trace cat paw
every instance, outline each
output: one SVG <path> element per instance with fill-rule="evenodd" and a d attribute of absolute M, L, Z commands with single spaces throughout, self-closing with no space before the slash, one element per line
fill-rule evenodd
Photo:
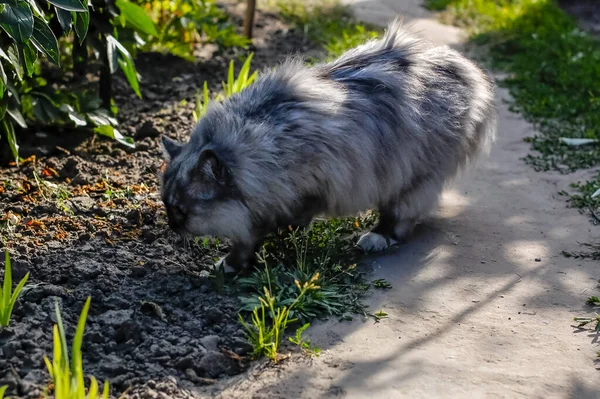
<path fill-rule="evenodd" d="M 391 238 L 385 237 L 377 233 L 370 232 L 363 235 L 359 240 L 357 246 L 365 252 L 379 252 L 384 250 L 388 248 L 393 245 L 397 244 L 397 241 Z"/>
<path fill-rule="evenodd" d="M 226 256 L 218 260 L 214 266 L 214 269 L 217 270 L 221 269 L 225 272 L 223 273 L 229 274 L 236 273 L 237 269 L 234 267 L 228 264 L 226 260 Z"/>

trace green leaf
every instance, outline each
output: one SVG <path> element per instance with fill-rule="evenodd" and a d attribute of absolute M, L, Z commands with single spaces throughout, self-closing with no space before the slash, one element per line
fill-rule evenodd
<path fill-rule="evenodd" d="M 109 115 L 107 111 L 103 109 L 97 109 L 92 112 L 87 112 L 87 116 L 90 120 L 93 123 L 97 126 L 108 125 L 113 125 L 113 126 L 118 124 L 117 120 Z"/>
<path fill-rule="evenodd" d="M 19 43 L 25 43 L 31 36 L 33 32 L 34 21 L 32 12 L 29 5 L 26 1 L 20 1 L 15 5 L 6 4 L 4 10 L 0 14 L 0 27 L 14 40 Z"/>
<path fill-rule="evenodd" d="M 0 62 L 0 99 L 2 99 L 6 90 L 7 74 L 6 76 L 2 62 Z M 2 117 L 1 115 L 0 118 Z"/>
<path fill-rule="evenodd" d="M 6 112 L 7 112 L 11 117 L 19 126 L 23 128 L 27 128 L 27 125 L 23 116 L 19 110 L 15 108 L 8 108 Z"/>
<path fill-rule="evenodd" d="M 23 71 L 20 62 L 18 50 L 15 45 L 11 45 L 8 49 L 8 53 L 0 52 L 0 56 L 8 61 L 13 67 L 18 79 L 22 80 L 23 75 Z"/>
<path fill-rule="evenodd" d="M 70 11 L 64 10 L 60 8 L 55 6 L 55 12 L 58 20 L 62 28 L 65 33 L 70 33 L 72 26 L 73 17 Z"/>
<path fill-rule="evenodd" d="M 69 11 L 76 11 L 81 12 L 88 11 L 87 7 L 78 0 L 48 0 L 48 3 L 52 4 L 56 7 Z"/>
<path fill-rule="evenodd" d="M 117 50 L 116 46 L 113 41 L 107 40 L 106 46 L 107 52 L 107 56 L 109 65 L 110 73 L 112 74 L 116 72 L 119 66 L 119 54 Z"/>
<path fill-rule="evenodd" d="M 44 13 L 39 7 L 35 0 L 26 0 L 30 6 L 33 11 L 34 17 L 36 16 L 40 16 L 41 18 L 45 18 L 45 14 Z"/>
<path fill-rule="evenodd" d="M 111 35 L 106 35 L 107 45 L 114 45 L 118 51 L 121 57 L 118 61 L 130 85 L 138 97 L 142 99 L 142 96 L 139 88 L 139 84 L 137 76 L 137 72 L 132 58 L 130 54 L 124 46 L 120 43 Z"/>
<path fill-rule="evenodd" d="M 32 77 L 34 70 L 34 65 L 37 59 L 37 51 L 31 47 L 30 41 L 19 47 L 20 56 L 26 72 L 29 77 Z"/>
<path fill-rule="evenodd" d="M 90 16 L 88 11 L 80 13 L 74 13 L 75 23 L 75 31 L 79 39 L 80 44 L 82 44 L 87 34 L 90 20 Z"/>
<path fill-rule="evenodd" d="M 120 10 L 121 14 L 131 26 L 140 31 L 149 35 L 157 37 L 158 33 L 155 25 L 152 20 L 144 9 L 138 5 L 126 0 L 116 0 L 115 3 Z"/>
<path fill-rule="evenodd" d="M 0 299 L 0 316 L 1 314 L 0 323 L 1 326 L 8 326 L 10 315 L 9 307 L 12 288 L 12 277 L 10 257 L 8 251 L 5 251 L 5 266 L 4 281 L 2 293 L 2 297 Z"/>
<path fill-rule="evenodd" d="M 58 112 L 56 107 L 50 100 L 47 96 L 40 96 L 36 95 L 32 97 L 32 103 L 34 115 L 41 121 L 45 122 L 47 124 L 54 121 L 61 120 L 61 116 Z"/>
<path fill-rule="evenodd" d="M 60 65 L 60 59 L 57 39 L 51 29 L 43 19 L 35 17 L 34 30 L 31 39 L 31 41 L 37 49 L 45 54 L 51 61 L 57 65 Z"/>
<path fill-rule="evenodd" d="M 1 122 L 2 123 L 2 127 L 4 131 L 11 150 L 12 154 L 15 160 L 18 166 L 19 160 L 18 153 L 19 147 L 17 143 L 13 125 L 7 118 L 3 118 Z"/>
<path fill-rule="evenodd" d="M 74 122 L 76 126 L 86 126 L 87 122 L 84 116 L 77 112 L 74 108 L 74 107 L 69 104 L 63 104 L 60 106 L 60 110 L 68 114 L 69 119 Z"/>
<path fill-rule="evenodd" d="M 99 126 L 93 129 L 97 134 L 105 136 L 115 140 L 122 144 L 127 146 L 131 148 L 135 148 L 134 140 L 130 137 L 124 136 L 116 129 L 110 125 L 102 125 L 104 126 Z"/>

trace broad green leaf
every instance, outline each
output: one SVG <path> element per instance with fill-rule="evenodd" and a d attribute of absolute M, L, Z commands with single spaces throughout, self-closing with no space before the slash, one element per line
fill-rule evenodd
<path fill-rule="evenodd" d="M 142 96 L 139 87 L 139 83 L 137 77 L 137 73 L 131 57 L 123 59 L 119 59 L 119 64 L 132 88 L 138 97 L 142 99 Z"/>
<path fill-rule="evenodd" d="M 4 58 L 11 64 L 16 75 L 19 80 L 22 80 L 23 75 L 23 71 L 20 63 L 19 54 L 18 50 L 15 45 L 11 45 L 8 49 L 8 53 L 1 52 L 0 55 Z"/>
<path fill-rule="evenodd" d="M 106 45 L 108 62 L 109 64 L 110 73 L 112 74 L 116 72 L 119 66 L 119 54 L 117 50 L 116 46 L 113 41 L 109 40 L 107 40 Z"/>
<path fill-rule="evenodd" d="M 102 126 L 97 126 L 94 130 L 97 134 L 105 136 L 115 140 L 122 144 L 127 146 L 131 148 L 136 148 L 132 138 L 123 135 L 116 129 L 110 125 L 104 125 Z"/>
<path fill-rule="evenodd" d="M 137 76 L 137 72 L 134 64 L 133 59 L 127 49 L 112 36 L 110 35 L 106 35 L 107 45 L 114 45 L 120 54 L 119 64 L 125 75 L 130 85 L 138 97 L 142 99 L 142 96 L 139 88 L 139 84 Z"/>
<path fill-rule="evenodd" d="M 70 11 L 64 10 L 54 5 L 55 9 L 56 16 L 65 34 L 66 33 L 70 33 L 72 26 L 73 17 Z"/>
<path fill-rule="evenodd" d="M 69 104 L 63 104 L 60 106 L 60 110 L 68 114 L 69 119 L 74 122 L 76 126 L 86 126 L 87 122 L 84 116 L 77 112 L 74 108 L 74 107 Z"/>
<path fill-rule="evenodd" d="M 97 109 L 92 112 L 87 113 L 87 117 L 97 126 L 108 125 L 116 125 L 118 124 L 117 120 L 109 115 L 106 110 L 102 109 Z"/>
<path fill-rule="evenodd" d="M 45 15 L 43 11 L 38 7 L 38 5 L 35 0 L 26 0 L 29 4 L 33 11 L 34 17 L 37 16 L 41 16 L 39 17 L 45 18 Z"/>
<path fill-rule="evenodd" d="M 23 128 L 27 128 L 27 125 L 23 116 L 19 110 L 15 108 L 8 108 L 6 112 L 10 115 L 13 120 L 21 127 Z"/>
<path fill-rule="evenodd" d="M 26 1 L 20 1 L 15 5 L 6 4 L 4 9 L 0 14 L 0 25 L 7 34 L 18 43 L 25 43 L 31 36 L 33 32 L 34 21 L 32 12 L 29 5 Z"/>
<path fill-rule="evenodd" d="M 45 54 L 54 64 L 60 65 L 60 59 L 57 39 L 51 29 L 43 19 L 36 17 L 34 24 L 34 30 L 31 39 L 31 41 L 37 49 Z"/>
<path fill-rule="evenodd" d="M 115 3 L 120 10 L 121 14 L 131 26 L 140 31 L 152 36 L 159 36 L 155 25 L 147 13 L 142 7 L 127 0 L 116 0 Z"/>
<path fill-rule="evenodd" d="M 88 11 L 74 14 L 75 22 L 75 31 L 79 40 L 80 44 L 82 44 L 87 34 L 89 26 L 90 19 L 90 15 Z"/>
<path fill-rule="evenodd" d="M 30 42 L 27 42 L 20 46 L 19 47 L 20 56 L 26 72 L 30 78 L 33 74 L 35 65 L 34 65 L 37 59 L 37 52 L 32 46 Z"/>
<path fill-rule="evenodd" d="M 32 101 L 34 115 L 40 120 L 46 123 L 48 123 L 62 119 L 60 114 L 59 114 L 55 105 L 47 98 L 43 96 L 33 96 Z"/>
<path fill-rule="evenodd" d="M 81 12 L 89 10 L 87 8 L 87 7 L 78 0 L 48 0 L 48 3 L 52 4 L 55 6 L 64 10 L 71 11 L 77 11 Z"/>

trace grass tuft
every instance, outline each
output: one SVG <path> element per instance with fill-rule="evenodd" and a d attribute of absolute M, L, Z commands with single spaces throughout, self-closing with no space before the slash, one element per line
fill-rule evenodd
<path fill-rule="evenodd" d="M 0 288 L 0 327 L 8 327 L 15 303 L 19 296 L 29 277 L 30 273 L 28 272 L 18 284 L 13 293 L 12 290 L 12 271 L 10 257 L 8 251 L 5 251 L 5 267 L 3 288 Z"/>
<path fill-rule="evenodd" d="M 86 396 L 86 389 L 81 348 L 86 320 L 92 297 L 88 297 L 81 312 L 74 337 L 71 352 L 71 359 L 69 362 L 69 353 L 67 347 L 67 341 L 60 311 L 57 303 L 55 303 L 55 310 L 57 318 L 57 323 L 53 327 L 53 360 L 51 361 L 45 356 L 44 361 L 49 372 L 52 382 L 53 398 L 58 399 L 108 399 L 109 395 L 109 382 L 105 381 L 102 393 L 100 393 L 97 380 L 92 376 L 89 377 L 90 383 L 88 391 Z"/>

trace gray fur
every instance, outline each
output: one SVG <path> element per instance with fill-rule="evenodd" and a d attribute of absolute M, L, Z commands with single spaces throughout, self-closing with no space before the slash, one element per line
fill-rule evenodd
<path fill-rule="evenodd" d="M 190 234 L 224 236 L 236 243 L 231 262 L 244 262 L 264 234 L 290 223 L 308 223 L 314 215 L 343 216 L 374 208 L 381 211 L 381 221 L 373 231 L 389 238 L 400 239 L 411 231 L 415 223 L 434 208 L 444 185 L 477 155 L 488 150 L 497 132 L 493 84 L 475 64 L 448 47 L 434 47 L 413 36 L 396 20 L 388 28 L 385 36 L 349 51 L 333 62 L 306 67 L 301 60 L 292 59 L 265 73 L 249 88 L 220 104 L 214 102 L 194 130 L 188 143 L 182 146 L 164 145 L 171 158 L 164 175 L 163 198 L 170 217 L 179 206 L 178 221 L 173 227 Z M 217 158 L 203 159 L 206 149 Z M 213 168 L 221 169 L 219 177 L 213 176 Z"/>

